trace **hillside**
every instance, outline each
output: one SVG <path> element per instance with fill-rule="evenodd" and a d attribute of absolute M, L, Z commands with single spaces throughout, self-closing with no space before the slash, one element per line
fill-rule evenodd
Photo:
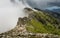
<path fill-rule="evenodd" d="M 59 20 L 56 18 L 55 18 L 51 15 L 43 11 L 34 11 L 31 9 L 27 11 L 32 11 L 32 13 L 29 13 L 28 19 L 29 17 L 30 20 L 25 24 L 27 24 L 26 28 L 29 32 L 38 33 L 47 33 L 52 34 L 56 34 L 60 35 L 60 20 Z M 25 9 L 27 9 L 26 7 Z"/>

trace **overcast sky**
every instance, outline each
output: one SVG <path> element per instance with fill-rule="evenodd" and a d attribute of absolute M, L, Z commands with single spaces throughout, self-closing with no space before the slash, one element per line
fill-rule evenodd
<path fill-rule="evenodd" d="M 52 6 L 57 5 L 55 6 L 60 6 L 60 0 L 27 0 L 27 3 L 32 7 L 40 8 L 43 9 L 49 7 L 47 6 Z"/>

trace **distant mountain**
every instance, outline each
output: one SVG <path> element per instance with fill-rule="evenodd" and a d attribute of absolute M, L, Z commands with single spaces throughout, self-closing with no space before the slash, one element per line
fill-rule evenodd
<path fill-rule="evenodd" d="M 44 11 L 46 11 L 53 16 L 60 19 L 60 7 L 54 6 L 55 7 L 50 7 L 45 9 Z"/>
<path fill-rule="evenodd" d="M 44 10 L 49 10 L 55 12 L 60 13 L 60 7 L 56 6 L 51 6 L 53 7 L 48 7 Z"/>

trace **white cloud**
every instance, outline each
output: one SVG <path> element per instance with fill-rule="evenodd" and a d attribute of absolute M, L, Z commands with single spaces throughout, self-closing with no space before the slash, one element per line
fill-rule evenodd
<path fill-rule="evenodd" d="M 10 30 L 16 26 L 17 21 L 19 17 L 24 17 L 25 15 L 23 11 L 22 11 L 25 6 L 20 2 L 17 6 L 17 4 L 15 5 L 10 2 L 10 0 L 0 0 L 0 33 Z"/>

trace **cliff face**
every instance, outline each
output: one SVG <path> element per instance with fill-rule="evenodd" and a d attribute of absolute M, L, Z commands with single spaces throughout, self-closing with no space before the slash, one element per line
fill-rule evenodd
<path fill-rule="evenodd" d="M 43 38 L 41 37 L 46 38 L 60 38 L 60 21 L 59 23 L 60 20 L 56 19 L 58 18 L 55 18 L 49 14 L 44 11 L 40 10 L 41 11 L 35 11 L 29 8 L 24 8 L 25 13 L 29 14 L 28 15 L 27 17 L 21 18 L 22 17 L 18 18 L 18 20 L 17 24 L 15 28 L 7 32 L 0 34 L 0 38 L 24 38 L 22 37 L 29 38 Z"/>

